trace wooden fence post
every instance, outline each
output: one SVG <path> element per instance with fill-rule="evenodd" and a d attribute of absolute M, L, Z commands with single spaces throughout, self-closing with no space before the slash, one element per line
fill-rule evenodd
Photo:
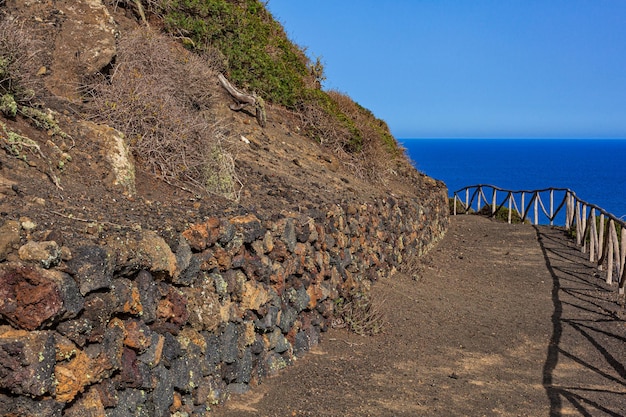
<path fill-rule="evenodd" d="M 508 197 L 508 224 L 511 224 L 512 222 L 512 203 L 513 193 L 509 192 Z"/>
<path fill-rule="evenodd" d="M 589 251 L 589 261 L 594 262 L 598 259 L 596 258 L 597 252 L 597 230 L 596 223 L 595 208 L 591 208 L 590 213 L 589 219 L 590 225 Z"/>

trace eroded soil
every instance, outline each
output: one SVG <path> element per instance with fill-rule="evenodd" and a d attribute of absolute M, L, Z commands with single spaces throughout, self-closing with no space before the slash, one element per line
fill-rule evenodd
<path fill-rule="evenodd" d="M 452 219 L 448 236 L 422 261 L 422 269 L 413 276 L 401 275 L 378 283 L 374 290 L 386 301 L 383 305 L 389 323 L 384 334 L 365 338 L 337 328 L 326 333 L 320 345 L 290 368 L 244 395 L 236 396 L 216 412 L 218 416 L 626 416 L 626 314 L 613 286 L 608 286 L 561 230 L 527 225 L 509 225 L 474 216 L 459 216 Z"/>

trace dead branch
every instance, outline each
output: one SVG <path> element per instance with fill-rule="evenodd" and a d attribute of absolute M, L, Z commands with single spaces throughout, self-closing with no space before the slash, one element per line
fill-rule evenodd
<path fill-rule="evenodd" d="M 222 74 L 218 74 L 218 78 L 221 84 L 235 100 L 237 104 L 232 104 L 228 107 L 234 111 L 239 111 L 249 105 L 254 106 L 255 108 L 257 120 L 260 126 L 265 127 L 266 121 L 265 103 L 260 97 L 243 93 L 234 87 Z"/>

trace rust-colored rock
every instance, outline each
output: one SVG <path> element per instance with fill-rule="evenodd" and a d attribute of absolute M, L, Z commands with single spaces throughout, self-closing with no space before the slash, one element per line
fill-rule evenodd
<path fill-rule="evenodd" d="M 0 315 L 4 317 L 16 327 L 29 330 L 34 330 L 59 318 L 66 318 L 73 317 L 82 309 L 83 301 L 73 280 L 69 276 L 58 271 L 48 271 L 40 268 L 12 263 L 0 265 Z"/>
<path fill-rule="evenodd" d="M 185 230 L 182 235 L 193 249 L 198 252 L 202 251 L 211 246 L 216 242 L 220 235 L 220 219 L 212 217 L 208 219 L 206 222 L 192 225 L 189 229 Z"/>
<path fill-rule="evenodd" d="M 106 417 L 105 408 L 100 396 L 99 390 L 94 387 L 88 390 L 73 404 L 63 412 L 64 417 Z"/>
<path fill-rule="evenodd" d="M 187 298 L 182 292 L 172 287 L 170 287 L 165 298 L 160 301 L 157 307 L 157 317 L 162 322 L 168 322 L 173 324 L 178 327 L 184 324 L 188 320 L 189 316 L 187 309 Z"/>
<path fill-rule="evenodd" d="M 125 335 L 124 340 L 124 345 L 141 352 L 145 351 L 152 344 L 151 332 L 147 325 L 138 320 L 126 320 L 124 324 Z"/>
<path fill-rule="evenodd" d="M 113 296 L 117 306 L 116 310 L 119 312 L 135 315 L 141 315 L 143 312 L 143 307 L 141 301 L 140 293 L 137 284 L 127 279 L 118 279 L 113 282 L 112 290 L 113 288 Z"/>
<path fill-rule="evenodd" d="M 64 402 L 71 402 L 78 393 L 84 392 L 87 387 L 108 377 L 116 370 L 120 369 L 123 349 L 122 343 L 124 336 L 123 330 L 114 325 L 107 330 L 102 344 L 94 345 L 84 350 L 77 350 L 75 356 L 67 362 L 58 362 L 53 370 L 57 382 L 55 396 L 57 401 Z"/>
<path fill-rule="evenodd" d="M 269 300 L 270 296 L 268 292 L 262 284 L 258 282 L 254 281 L 246 281 L 243 287 L 243 292 L 241 298 L 241 308 L 256 311 Z"/>

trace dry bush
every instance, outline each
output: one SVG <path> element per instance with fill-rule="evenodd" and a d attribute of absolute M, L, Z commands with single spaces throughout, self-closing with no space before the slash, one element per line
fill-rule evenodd
<path fill-rule="evenodd" d="M 349 329 L 359 335 L 374 335 L 384 332 L 387 322 L 383 309 L 384 300 L 373 300 L 369 293 L 352 291 L 346 299 L 341 299 L 336 306 L 336 313 L 341 319 L 344 325 Z"/>
<path fill-rule="evenodd" d="M 22 104 L 29 104 L 35 97 L 35 92 L 40 89 L 40 83 L 36 76 L 36 65 L 35 58 L 40 51 L 40 45 L 22 25 L 4 15 L 0 15 L 0 96 L 11 95 L 16 102 Z"/>
<path fill-rule="evenodd" d="M 309 133 L 321 144 L 341 156 L 345 157 L 347 153 L 344 148 L 344 142 L 350 135 L 349 129 L 345 126 L 340 124 L 333 115 L 328 112 L 316 101 L 305 101 L 299 106 L 298 110 L 304 130 Z"/>
<path fill-rule="evenodd" d="M 109 76 L 103 76 L 86 84 L 85 91 L 90 96 L 89 107 L 95 118 L 111 125 L 126 135 L 137 161 L 160 178 L 171 183 L 184 183 L 232 199 L 238 199 L 241 185 L 235 173 L 233 156 L 227 151 L 228 140 L 218 121 L 212 119 L 208 111 L 213 105 L 213 85 L 217 75 L 207 60 L 190 53 L 166 36 L 147 29 L 139 29 L 119 39 L 117 62 Z"/>
<path fill-rule="evenodd" d="M 355 175 L 366 180 L 384 184 L 392 176 L 403 175 L 410 172 L 410 163 L 403 150 L 391 134 L 385 122 L 375 117 L 372 113 L 355 102 L 348 96 L 337 91 L 321 92 L 314 91 L 308 100 L 304 100 L 298 108 L 305 131 L 324 146 L 334 152 Z"/>
<path fill-rule="evenodd" d="M 355 102 L 348 96 L 337 91 L 329 91 L 328 94 L 335 104 L 340 112 L 350 118 L 361 134 L 362 146 L 359 152 L 353 155 L 354 162 L 360 175 L 370 180 L 384 183 L 389 176 L 396 174 L 395 166 L 399 156 L 403 155 L 403 152 L 391 134 L 385 122 L 375 117 L 372 113 Z"/>

